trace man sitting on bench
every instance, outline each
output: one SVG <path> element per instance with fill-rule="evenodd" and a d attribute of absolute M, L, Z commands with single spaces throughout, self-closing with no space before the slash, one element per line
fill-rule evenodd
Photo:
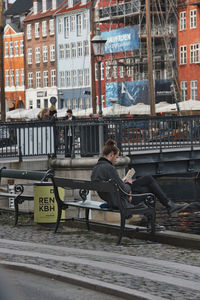
<path fill-rule="evenodd" d="M 102 157 L 100 157 L 97 163 L 92 172 L 91 176 L 91 180 L 100 180 L 107 181 L 111 179 L 116 183 L 117 183 L 120 188 L 128 194 L 141 193 L 149 193 L 147 192 L 153 193 L 163 206 L 165 206 L 169 214 L 181 211 L 190 205 L 186 203 L 182 204 L 177 204 L 168 198 L 159 185 L 155 179 L 151 176 L 144 176 L 134 180 L 132 178 L 124 181 L 120 178 L 118 173 L 115 167 L 113 166 L 119 156 L 119 150 L 115 142 L 110 138 L 105 144 L 102 153 Z M 127 196 L 122 193 L 121 196 L 125 202 L 127 207 L 131 206 L 134 207 L 134 198 Z M 112 197 L 107 193 L 102 193 L 98 195 L 109 204 L 109 197 Z M 114 194 L 113 196 L 113 202 L 114 200 Z"/>

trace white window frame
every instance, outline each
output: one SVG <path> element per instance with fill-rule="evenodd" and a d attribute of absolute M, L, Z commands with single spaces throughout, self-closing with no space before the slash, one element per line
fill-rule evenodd
<path fill-rule="evenodd" d="M 11 40 L 10 45 L 10 56 L 13 57 L 14 56 L 13 43 Z"/>
<path fill-rule="evenodd" d="M 83 43 L 83 50 L 84 56 L 88 56 L 89 54 L 89 41 L 88 40 L 84 40 Z"/>
<path fill-rule="evenodd" d="M 51 85 L 52 87 L 56 86 L 56 70 L 54 69 L 52 70 L 51 71 Z"/>
<path fill-rule="evenodd" d="M 20 56 L 24 56 L 24 41 L 22 40 L 20 40 Z"/>
<path fill-rule="evenodd" d="M 63 31 L 63 18 L 58 18 L 58 32 L 60 35 Z"/>
<path fill-rule="evenodd" d="M 187 81 L 181 81 L 181 97 L 182 101 L 186 101 L 187 99 Z"/>
<path fill-rule="evenodd" d="M 36 64 L 40 63 L 40 47 L 36 47 L 35 50 L 35 62 Z"/>
<path fill-rule="evenodd" d="M 21 69 L 21 73 L 20 71 L 21 75 L 20 77 L 22 78 L 20 78 L 21 82 L 21 86 L 24 86 L 24 69 Z"/>
<path fill-rule="evenodd" d="M 72 87 L 76 87 L 77 85 L 77 74 L 76 70 L 71 70 L 71 85 Z"/>
<path fill-rule="evenodd" d="M 79 69 L 77 70 L 78 72 L 78 87 L 82 87 L 83 85 L 83 69 Z"/>
<path fill-rule="evenodd" d="M 196 49 L 196 44 L 191 44 L 190 47 L 190 64 L 192 64 L 196 62 L 196 52 L 197 54 Z"/>
<path fill-rule="evenodd" d="M 59 59 L 62 60 L 65 58 L 64 48 L 64 44 L 59 44 Z"/>
<path fill-rule="evenodd" d="M 66 59 L 70 59 L 70 44 L 68 43 L 66 44 L 65 45 L 65 57 Z"/>
<path fill-rule="evenodd" d="M 41 73 L 42 72 L 38 71 L 36 73 L 36 88 L 41 88 Z"/>
<path fill-rule="evenodd" d="M 32 27 L 31 29 L 31 24 L 27 24 L 27 40 L 31 40 L 32 36 L 32 31 L 31 33 Z"/>
<path fill-rule="evenodd" d="M 27 61 L 28 65 L 32 64 L 32 48 L 28 48 L 27 51 Z"/>
<path fill-rule="evenodd" d="M 5 86 L 8 87 L 9 87 L 10 83 L 9 76 L 9 70 L 5 70 Z"/>
<path fill-rule="evenodd" d="M 9 51 L 8 42 L 5 42 L 5 57 L 8 57 L 9 55 Z"/>
<path fill-rule="evenodd" d="M 40 26 L 39 28 L 40 25 L 38 21 L 36 24 L 35 22 L 35 38 L 39 38 L 40 36 L 40 31 L 39 33 Z"/>
<path fill-rule="evenodd" d="M 19 86 L 19 69 L 15 69 L 15 86 Z"/>
<path fill-rule="evenodd" d="M 65 85 L 67 88 L 71 86 L 71 82 L 70 71 L 65 71 Z"/>
<path fill-rule="evenodd" d="M 84 86 L 90 86 L 90 77 L 89 68 L 85 68 L 87 69 L 84 69 Z"/>
<path fill-rule="evenodd" d="M 106 63 L 106 79 L 111 79 L 111 68 L 110 63 L 108 60 Z"/>
<path fill-rule="evenodd" d="M 43 52 L 43 63 L 44 63 L 48 62 L 48 46 L 43 46 L 43 50 L 42 48 Z"/>
<path fill-rule="evenodd" d="M 81 14 L 77 14 L 77 36 L 81 36 L 82 32 L 82 15 Z"/>
<path fill-rule="evenodd" d="M 68 38 L 69 37 L 70 27 L 70 17 L 65 17 L 64 21 L 65 27 L 65 38 Z"/>
<path fill-rule="evenodd" d="M 42 21 L 42 37 L 46 37 L 47 35 L 47 21 L 45 20 L 46 21 Z"/>
<path fill-rule="evenodd" d="M 179 22 L 180 28 L 179 26 L 180 31 L 187 29 L 186 28 L 186 11 L 182 11 L 181 13 L 180 11 L 180 24 Z"/>
<path fill-rule="evenodd" d="M 83 14 L 83 29 L 87 30 L 88 28 L 88 14 L 89 13 L 85 12 Z"/>
<path fill-rule="evenodd" d="M 70 32 L 75 32 L 76 26 L 76 16 L 75 15 L 71 15 L 70 18 Z"/>
<path fill-rule="evenodd" d="M 60 85 L 61 89 L 63 87 L 65 87 L 65 72 L 64 71 L 60 71 L 59 73 L 60 77 Z"/>
<path fill-rule="evenodd" d="M 73 42 L 71 44 L 71 56 L 72 58 L 76 58 L 76 53 L 77 49 L 76 48 L 76 44 L 77 43 Z"/>
<path fill-rule="evenodd" d="M 54 26 L 55 28 L 54 23 L 54 19 L 50 19 L 52 20 L 49 20 L 49 32 L 50 36 L 54 35 Z"/>
<path fill-rule="evenodd" d="M 193 100 L 197 100 L 197 80 L 194 80 L 190 81 L 190 99 Z"/>
<path fill-rule="evenodd" d="M 82 41 L 78 41 L 77 44 L 77 57 L 82 57 L 83 53 Z"/>
<path fill-rule="evenodd" d="M 184 65 L 187 64 L 187 46 L 186 45 L 182 45 L 181 47 L 180 45 L 180 65 Z"/>
<path fill-rule="evenodd" d="M 43 87 L 48 87 L 48 70 L 44 70 L 46 71 L 43 71 Z"/>
<path fill-rule="evenodd" d="M 50 46 L 50 61 L 55 61 L 55 45 L 53 44 L 51 45 Z"/>
<path fill-rule="evenodd" d="M 28 88 L 33 88 L 33 72 L 29 72 L 28 75 Z"/>
<path fill-rule="evenodd" d="M 191 10 L 190 11 L 190 29 L 193 29 L 197 27 L 197 10 L 195 9 Z"/>
<path fill-rule="evenodd" d="M 19 45 L 18 41 L 16 41 L 14 42 L 15 52 L 15 56 L 19 56 Z"/>
<path fill-rule="evenodd" d="M 14 74 L 14 69 L 10 69 L 10 82 L 11 86 L 14 86 L 15 85 Z"/>

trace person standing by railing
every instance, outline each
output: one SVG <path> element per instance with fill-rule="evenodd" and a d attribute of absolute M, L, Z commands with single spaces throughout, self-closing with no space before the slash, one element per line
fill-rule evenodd
<path fill-rule="evenodd" d="M 72 148 L 73 138 L 73 130 L 72 126 L 66 126 L 65 129 L 65 157 L 71 157 Z M 74 117 L 71 109 L 68 109 L 67 112 L 66 120 L 69 122 L 74 121 L 76 119 L 75 116 Z"/>

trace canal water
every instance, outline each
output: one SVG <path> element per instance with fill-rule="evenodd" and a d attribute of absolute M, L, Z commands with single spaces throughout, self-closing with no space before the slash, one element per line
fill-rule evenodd
<path fill-rule="evenodd" d="M 170 198 L 177 203 L 186 202 L 190 203 L 190 205 L 187 209 L 182 212 L 173 214 L 170 218 L 168 215 L 165 208 L 157 202 L 156 209 L 157 213 L 156 220 L 158 224 L 163 225 L 169 230 L 173 230 L 183 232 L 191 233 L 200 234 L 200 178 L 195 175 L 188 177 L 184 176 L 178 177 L 158 177 L 156 178 L 158 182 L 166 194 Z"/>

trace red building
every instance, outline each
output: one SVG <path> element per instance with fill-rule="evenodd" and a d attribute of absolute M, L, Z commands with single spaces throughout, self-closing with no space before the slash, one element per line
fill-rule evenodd
<path fill-rule="evenodd" d="M 178 0 L 178 26 L 177 30 L 178 48 L 178 77 L 181 94 L 182 101 L 191 99 L 194 100 L 200 100 L 200 0 Z"/>

